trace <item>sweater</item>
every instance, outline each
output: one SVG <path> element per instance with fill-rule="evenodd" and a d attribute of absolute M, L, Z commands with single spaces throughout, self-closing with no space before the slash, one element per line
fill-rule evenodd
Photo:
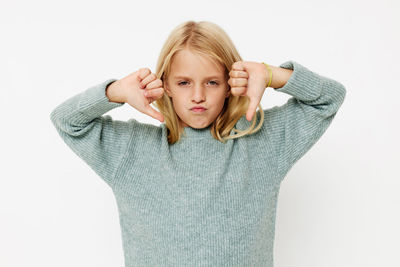
<path fill-rule="evenodd" d="M 56 106 L 49 116 L 63 142 L 93 170 L 111 188 L 117 204 L 120 224 L 125 266 L 225 266 L 234 267 L 263 266 L 272 267 L 277 199 L 281 182 L 291 168 L 319 139 L 328 128 L 345 98 L 346 90 L 341 83 L 311 71 L 295 61 L 287 61 L 279 67 L 294 70 L 287 83 L 276 91 L 292 95 L 285 104 L 262 110 L 264 117 L 262 128 L 253 134 L 227 141 L 225 144 L 213 138 L 208 127 L 200 129 L 184 127 L 185 135 L 175 144 L 170 145 L 167 140 L 167 129 L 164 122 L 159 126 L 140 122 L 133 118 L 126 121 L 116 120 L 105 113 L 126 103 L 110 102 L 105 93 L 106 86 L 117 79 L 108 79 L 87 89 Z M 236 129 L 244 130 L 252 124 L 243 115 L 235 125 Z M 260 118 L 257 114 L 257 125 Z M 232 129 L 231 134 L 237 134 Z"/>

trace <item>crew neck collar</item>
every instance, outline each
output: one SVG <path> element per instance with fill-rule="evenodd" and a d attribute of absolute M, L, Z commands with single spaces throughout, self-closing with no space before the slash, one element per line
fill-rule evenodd
<path fill-rule="evenodd" d="M 210 130 L 211 130 L 211 123 L 208 127 L 202 128 L 196 129 L 198 128 L 193 128 L 189 126 L 182 128 L 184 129 L 184 133 L 183 136 L 189 138 L 207 138 L 212 137 Z"/>

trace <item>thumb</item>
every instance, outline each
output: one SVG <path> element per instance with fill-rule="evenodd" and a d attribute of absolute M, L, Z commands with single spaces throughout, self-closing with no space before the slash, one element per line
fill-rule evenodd
<path fill-rule="evenodd" d="M 256 100 L 256 99 L 252 98 L 254 99 L 250 99 L 250 103 L 248 107 L 248 109 L 246 115 L 246 119 L 249 121 L 251 121 L 253 117 L 256 112 L 256 111 L 258 104 Z"/>
<path fill-rule="evenodd" d="M 155 119 L 159 120 L 161 122 L 165 121 L 164 120 L 164 118 L 162 114 L 151 107 L 150 104 L 146 106 L 145 109 L 146 114 L 147 114 Z"/>

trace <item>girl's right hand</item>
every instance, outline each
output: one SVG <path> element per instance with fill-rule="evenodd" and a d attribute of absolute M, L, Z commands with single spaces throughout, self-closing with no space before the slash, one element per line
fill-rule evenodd
<path fill-rule="evenodd" d="M 140 69 L 117 81 L 121 87 L 121 89 L 124 93 L 125 97 L 125 102 L 127 103 L 139 111 L 152 117 L 162 122 L 164 121 L 164 117 L 161 113 L 150 106 L 151 103 L 157 99 L 162 97 L 164 93 L 163 83 L 162 83 L 161 79 L 157 79 L 156 75 L 148 68 L 140 68 Z"/>

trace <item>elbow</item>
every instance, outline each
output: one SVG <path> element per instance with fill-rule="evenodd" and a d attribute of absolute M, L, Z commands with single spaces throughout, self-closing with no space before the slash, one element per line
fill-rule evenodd
<path fill-rule="evenodd" d="M 330 87 L 333 89 L 331 89 L 332 91 L 330 99 L 329 112 L 328 112 L 330 116 L 335 115 L 337 115 L 336 114 L 342 105 L 346 96 L 346 90 L 345 86 L 341 83 L 337 81 L 334 81 L 334 86 Z"/>
<path fill-rule="evenodd" d="M 91 123 L 82 123 L 80 124 L 73 121 L 69 116 L 65 116 L 65 112 L 63 112 L 59 108 L 55 108 L 50 114 L 49 117 L 52 123 L 57 130 L 71 137 L 79 137 L 87 133 L 92 128 L 93 124 Z"/>
<path fill-rule="evenodd" d="M 62 128 L 63 124 L 67 121 L 65 118 L 65 112 L 63 112 L 60 106 L 57 106 L 57 107 L 53 109 L 49 116 L 50 119 L 53 125 L 57 128 Z"/>
<path fill-rule="evenodd" d="M 343 103 L 346 96 L 346 90 L 345 86 L 341 83 L 332 79 L 327 78 L 323 85 L 323 93 L 320 97 L 320 102 L 318 105 L 314 105 L 315 111 L 315 116 L 322 119 L 329 119 L 337 113 Z"/>
<path fill-rule="evenodd" d="M 337 81 L 336 82 L 335 90 L 336 94 L 335 93 L 336 100 L 339 104 L 339 108 L 341 106 L 344 101 L 346 94 L 346 87 L 341 83 Z"/>
<path fill-rule="evenodd" d="M 57 109 L 52 109 L 54 110 L 50 113 L 49 117 L 53 125 L 57 127 L 58 123 L 57 114 Z"/>
<path fill-rule="evenodd" d="M 330 108 L 329 108 L 332 112 L 336 112 L 340 107 L 343 103 L 346 95 L 346 87 L 341 83 L 335 80 L 329 78 L 325 80 L 324 87 L 323 91 L 325 92 L 326 102 L 329 103 Z"/>

